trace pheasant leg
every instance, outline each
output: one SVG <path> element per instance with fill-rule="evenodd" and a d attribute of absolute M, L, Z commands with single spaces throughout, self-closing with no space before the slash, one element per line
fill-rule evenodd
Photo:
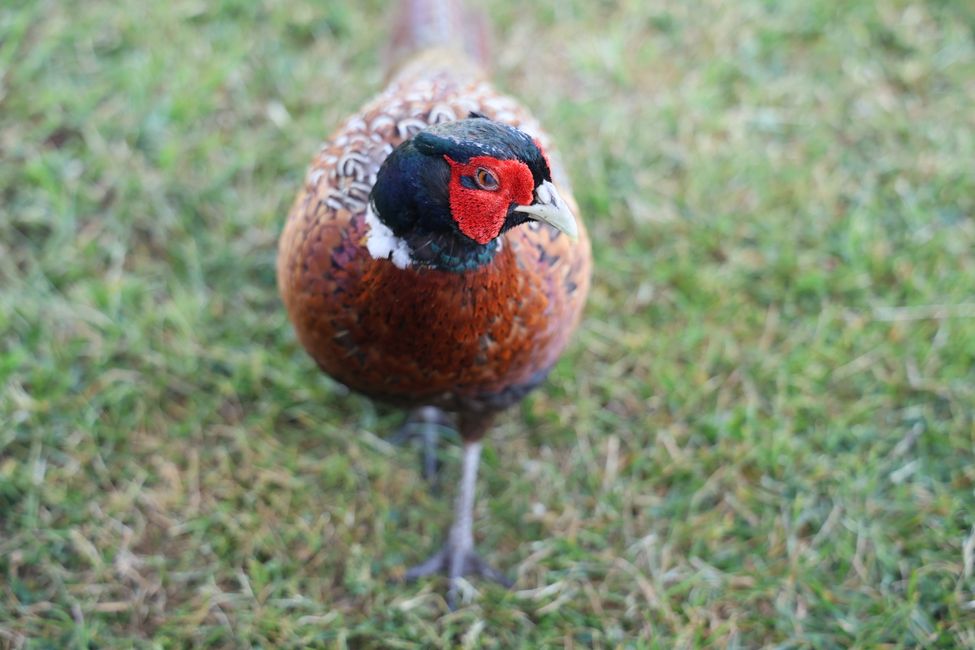
<path fill-rule="evenodd" d="M 442 464 L 438 452 L 439 443 L 442 428 L 450 425 L 449 421 L 444 413 L 438 408 L 427 406 L 415 409 L 409 413 L 406 420 L 396 431 L 390 439 L 390 443 L 401 446 L 414 440 L 419 440 L 421 447 L 420 454 L 422 475 L 429 485 L 437 488 L 440 469 Z"/>
<path fill-rule="evenodd" d="M 424 562 L 409 569 L 405 576 L 408 581 L 438 573 L 445 573 L 450 583 L 447 599 L 448 605 L 452 610 L 456 607 L 461 585 L 460 579 L 465 576 L 474 575 L 484 577 L 508 587 L 512 586 L 513 582 L 501 572 L 491 566 L 474 551 L 472 524 L 477 471 L 481 448 L 481 442 L 465 442 L 464 446 L 462 472 L 459 490 L 455 503 L 454 519 L 444 546 Z"/>

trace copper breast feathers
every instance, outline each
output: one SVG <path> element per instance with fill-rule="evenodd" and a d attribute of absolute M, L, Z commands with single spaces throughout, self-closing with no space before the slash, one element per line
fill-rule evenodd
<path fill-rule="evenodd" d="M 500 249 L 488 263 L 463 272 L 397 266 L 391 259 L 374 257 L 369 248 L 370 226 L 366 217 L 369 195 L 382 162 L 398 144 L 429 125 L 459 119 L 475 112 L 516 127 L 536 138 L 549 153 L 553 180 L 578 216 L 563 170 L 536 121 L 512 99 L 499 94 L 486 82 L 459 83 L 446 74 L 396 81 L 358 115 L 349 119 L 321 149 L 291 210 L 279 244 L 278 285 L 300 341 L 323 370 L 342 383 L 369 396 L 404 405 L 434 404 L 448 409 L 501 408 L 513 403 L 540 381 L 555 362 L 579 320 L 589 283 L 589 244 L 583 224 L 576 242 L 549 226 L 534 222 L 513 228 L 499 238 Z"/>

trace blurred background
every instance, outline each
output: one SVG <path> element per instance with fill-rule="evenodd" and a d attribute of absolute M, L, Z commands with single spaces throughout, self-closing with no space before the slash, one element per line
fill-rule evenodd
<path fill-rule="evenodd" d="M 481 2 L 495 30 L 494 81 L 534 110 L 560 148 L 593 239 L 596 275 L 584 327 L 546 386 L 503 419 L 485 450 L 475 532 L 493 562 L 519 579 L 510 593 L 482 582 L 476 604 L 445 616 L 439 580 L 404 586 L 395 578 L 439 543 L 451 506 L 421 483 L 415 452 L 383 441 L 402 416 L 349 393 L 321 374 L 299 348 L 276 295 L 275 240 L 307 166 L 325 136 L 382 86 L 387 5 L 298 0 L 149 2 L 12 0 L 0 11 L 0 647 L 256 646 L 417 647 L 457 644 L 467 647 L 974 647 L 975 627 L 975 7 L 967 0 L 604 1 Z M 457 449 L 450 449 L 446 471 L 457 472 Z"/>

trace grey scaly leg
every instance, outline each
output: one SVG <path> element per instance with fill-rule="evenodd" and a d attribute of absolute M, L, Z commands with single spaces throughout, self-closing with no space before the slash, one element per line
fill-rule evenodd
<path fill-rule="evenodd" d="M 406 572 L 406 579 L 411 580 L 441 572 L 446 573 L 450 583 L 447 599 L 448 605 L 452 610 L 456 607 L 459 589 L 459 579 L 464 576 L 475 575 L 487 578 L 509 587 L 513 584 L 506 576 L 489 565 L 474 552 L 472 525 L 477 473 L 482 443 L 477 442 L 465 442 L 462 461 L 462 470 L 458 493 L 455 502 L 454 519 L 443 547 L 427 560 Z"/>
<path fill-rule="evenodd" d="M 448 424 L 447 416 L 439 409 L 431 406 L 425 406 L 413 410 L 409 413 L 405 422 L 397 430 L 390 439 L 393 444 L 402 445 L 414 439 L 419 439 L 421 446 L 421 469 L 423 477 L 432 487 L 437 488 L 441 463 L 438 457 L 438 445 L 441 433 L 440 429 Z"/>

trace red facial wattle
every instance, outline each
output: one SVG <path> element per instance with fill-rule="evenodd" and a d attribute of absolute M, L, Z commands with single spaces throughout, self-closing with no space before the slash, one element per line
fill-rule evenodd
<path fill-rule="evenodd" d="M 449 189 L 449 198 L 452 215 L 462 233 L 479 244 L 486 244 L 500 234 L 511 204 L 526 205 L 533 201 L 534 181 L 531 171 L 525 163 L 514 159 L 500 159 L 488 156 L 476 156 L 463 163 L 452 160 L 449 156 L 444 156 L 451 168 L 451 177 Z M 460 181 L 464 177 L 475 177 L 479 168 L 484 168 L 490 171 L 499 182 L 496 190 L 467 187 Z"/>

